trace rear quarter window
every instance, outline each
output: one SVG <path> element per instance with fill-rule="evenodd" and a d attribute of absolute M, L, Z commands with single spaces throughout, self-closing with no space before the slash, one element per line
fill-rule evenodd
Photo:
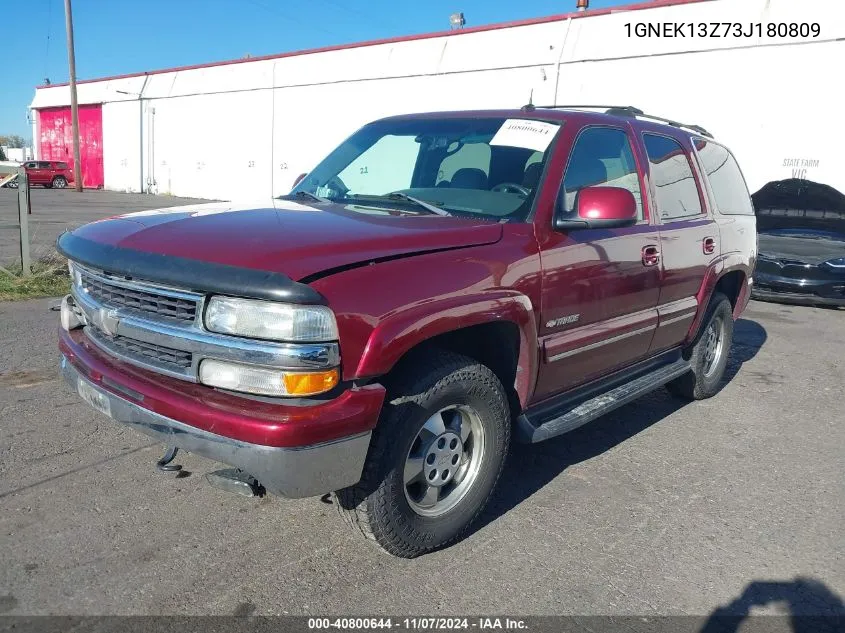
<path fill-rule="evenodd" d="M 712 191 L 716 208 L 719 213 L 726 215 L 754 215 L 754 208 L 744 178 L 736 161 L 728 149 L 716 143 L 702 139 L 695 139 L 694 143 L 696 152 Z"/>
<path fill-rule="evenodd" d="M 56 169 L 64 170 L 68 169 L 68 164 L 64 162 L 59 162 L 57 163 L 56 164 Z"/>

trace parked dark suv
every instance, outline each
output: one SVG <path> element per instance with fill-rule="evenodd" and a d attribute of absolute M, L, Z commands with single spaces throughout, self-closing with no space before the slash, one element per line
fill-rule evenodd
<path fill-rule="evenodd" d="M 213 483 L 232 490 L 300 497 L 335 492 L 334 504 L 354 528 L 395 556 L 412 557 L 462 537 L 488 501 L 501 473 L 511 439 L 531 443 L 563 434 L 664 385 L 680 398 L 703 399 L 718 393 L 728 359 L 735 322 L 748 303 L 756 257 L 755 216 L 743 176 L 731 153 L 700 127 L 666 123 L 629 107 L 604 112 L 527 106 L 520 110 L 437 113 L 392 117 L 362 127 L 300 180 L 290 194 L 257 206 L 218 204 L 183 207 L 97 221 L 60 236 L 57 248 L 70 259 L 73 292 L 63 300 L 59 338 L 63 376 L 81 398 L 111 418 L 152 436 L 171 447 L 157 465 L 168 469 L 179 447 L 236 467 L 212 475 Z"/>
<path fill-rule="evenodd" d="M 27 161 L 24 165 L 30 185 L 40 185 L 46 188 L 65 188 L 74 182 L 73 170 L 67 162 L 57 161 Z"/>

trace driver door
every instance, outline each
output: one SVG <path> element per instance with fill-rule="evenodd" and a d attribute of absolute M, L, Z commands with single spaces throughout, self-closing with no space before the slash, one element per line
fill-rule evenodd
<path fill-rule="evenodd" d="M 543 272 L 540 333 L 542 358 L 536 392 L 538 400 L 552 396 L 634 363 L 647 355 L 657 325 L 657 305 L 660 288 L 660 262 L 645 255 L 659 244 L 659 231 L 644 213 L 642 195 L 645 185 L 635 157 L 630 128 L 588 125 L 577 134 L 571 149 L 559 198 L 558 213 L 574 214 L 574 197 L 581 188 L 601 186 L 623 187 L 632 192 L 637 203 L 639 221 L 634 226 L 612 229 L 588 229 L 554 232 L 541 248 Z"/>

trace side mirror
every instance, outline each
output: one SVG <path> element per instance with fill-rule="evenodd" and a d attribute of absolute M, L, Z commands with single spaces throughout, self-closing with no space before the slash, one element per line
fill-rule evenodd
<path fill-rule="evenodd" d="M 296 178 L 292 186 L 292 188 L 297 186 L 307 175 L 307 173 L 303 173 L 296 177 Z"/>
<path fill-rule="evenodd" d="M 618 187 L 589 187 L 581 189 L 576 195 L 575 202 L 576 218 L 565 218 L 555 217 L 554 228 L 558 230 L 623 228 L 634 225 L 638 219 L 636 201 L 633 195 L 629 190 Z"/>

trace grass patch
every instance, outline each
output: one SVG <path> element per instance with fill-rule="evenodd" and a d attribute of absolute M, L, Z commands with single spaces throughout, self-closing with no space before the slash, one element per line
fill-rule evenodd
<path fill-rule="evenodd" d="M 19 263 L 9 267 L 0 267 L 0 301 L 10 301 L 46 297 L 60 296 L 68 293 L 70 288 L 70 280 L 66 260 L 56 255 L 40 257 L 31 266 L 31 274 L 27 276 L 22 276 L 22 269 Z"/>

